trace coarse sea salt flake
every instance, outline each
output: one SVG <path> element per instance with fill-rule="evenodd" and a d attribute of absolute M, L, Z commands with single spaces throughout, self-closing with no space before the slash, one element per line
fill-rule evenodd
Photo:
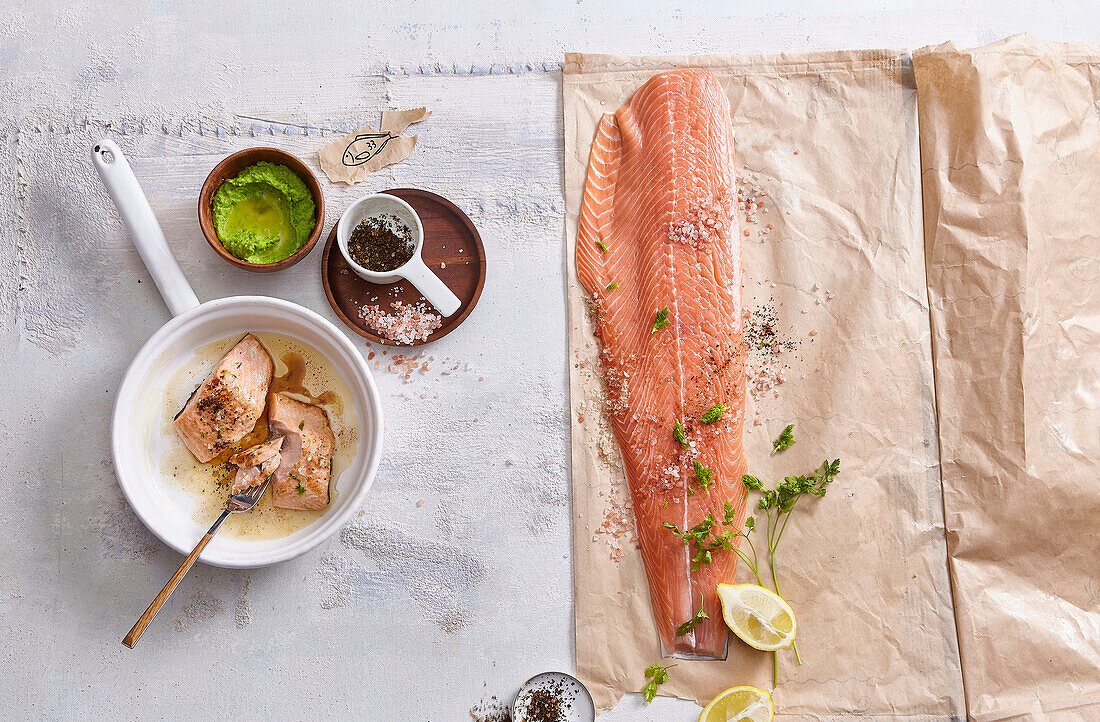
<path fill-rule="evenodd" d="M 391 303 L 392 312 L 383 312 L 378 305 L 365 305 L 360 308 L 359 315 L 369 327 L 384 337 L 399 343 L 410 344 L 417 340 L 426 341 L 433 331 L 442 325 L 441 316 L 428 312 L 422 303 L 406 304 L 399 300 Z"/>

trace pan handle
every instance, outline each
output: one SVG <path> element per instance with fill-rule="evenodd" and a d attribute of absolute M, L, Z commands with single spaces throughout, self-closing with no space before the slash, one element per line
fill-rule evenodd
<path fill-rule="evenodd" d="M 172 315 L 176 316 L 200 304 L 171 251 L 161 228 L 128 162 L 118 145 L 109 139 L 104 139 L 95 144 L 92 151 L 93 162 L 130 234 L 135 245 Z"/>

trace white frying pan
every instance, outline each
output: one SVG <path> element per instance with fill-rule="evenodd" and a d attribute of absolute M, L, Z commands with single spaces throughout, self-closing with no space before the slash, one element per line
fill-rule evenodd
<path fill-rule="evenodd" d="M 131 363 L 119 387 L 112 420 L 112 452 L 119 483 L 132 508 L 151 531 L 179 553 L 188 554 L 214 519 L 193 519 L 193 501 L 181 487 L 158 472 L 158 455 L 172 439 L 165 437 L 163 389 L 201 346 L 251 331 L 276 333 L 303 341 L 326 357 L 344 380 L 353 398 L 344 400 L 345 408 L 352 403 L 359 421 L 358 448 L 350 465 L 333 481 L 333 503 L 319 519 L 288 536 L 274 540 L 256 541 L 217 536 L 204 550 L 199 560 L 221 567 L 246 568 L 262 566 L 293 558 L 315 547 L 340 529 L 359 507 L 372 482 L 379 460 L 383 425 L 377 389 L 361 355 L 344 334 L 320 315 L 302 306 L 281 299 L 259 296 L 228 297 L 200 304 L 174 259 L 146 198 L 120 148 L 111 140 L 102 140 L 93 149 L 93 162 L 173 317 L 151 337 Z"/>

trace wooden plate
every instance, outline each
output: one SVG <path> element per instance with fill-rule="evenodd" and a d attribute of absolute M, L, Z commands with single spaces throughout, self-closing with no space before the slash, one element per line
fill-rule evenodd
<path fill-rule="evenodd" d="M 352 271 L 337 247 L 335 224 L 329 235 L 322 257 L 322 280 L 327 299 L 339 318 L 358 334 L 374 342 L 391 346 L 419 346 L 443 337 L 459 326 L 469 315 L 478 302 L 485 282 L 486 262 L 483 243 L 473 223 L 459 208 L 445 198 L 424 190 L 403 188 L 381 191 L 400 198 L 410 204 L 421 218 L 424 227 L 423 260 L 459 298 L 462 304 L 454 315 L 442 319 L 442 325 L 425 340 L 404 345 L 380 336 L 366 325 L 358 314 L 363 305 L 377 305 L 388 311 L 389 304 L 397 300 L 407 303 L 423 302 L 434 311 L 412 284 L 406 281 L 389 284 L 375 284 L 362 279 Z"/>

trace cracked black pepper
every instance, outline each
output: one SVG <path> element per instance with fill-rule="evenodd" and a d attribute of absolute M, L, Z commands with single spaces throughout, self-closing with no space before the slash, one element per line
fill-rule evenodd
<path fill-rule="evenodd" d="M 395 216 L 386 214 L 366 218 L 353 229 L 348 240 L 348 254 L 354 262 L 371 271 L 384 272 L 393 270 L 407 263 L 412 257 L 415 247 L 410 228 Z"/>

